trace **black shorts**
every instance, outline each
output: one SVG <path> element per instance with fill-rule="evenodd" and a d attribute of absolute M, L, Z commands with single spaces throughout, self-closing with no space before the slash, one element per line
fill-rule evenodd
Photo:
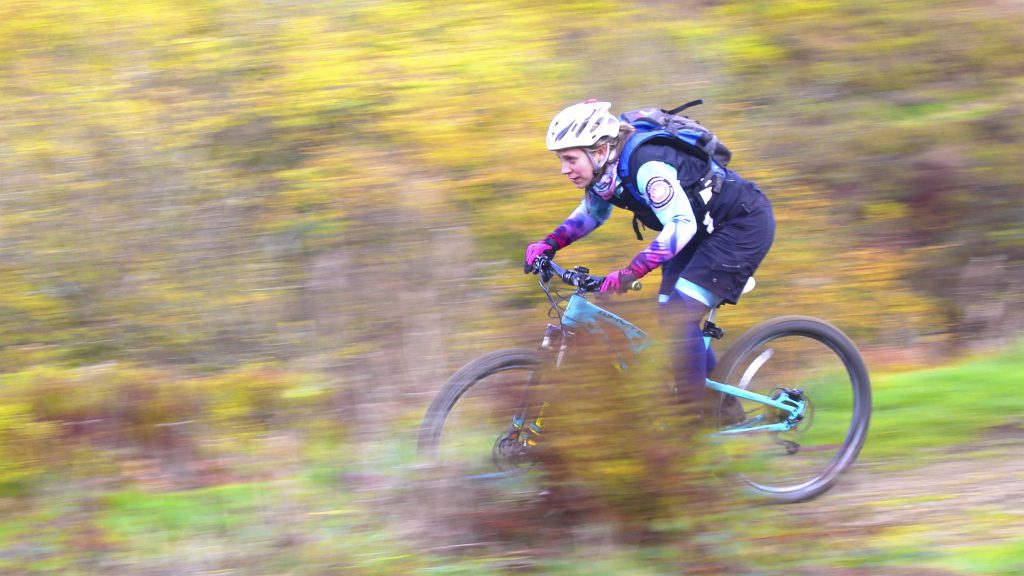
<path fill-rule="evenodd" d="M 772 245 L 775 229 L 775 223 L 770 201 L 755 184 L 742 181 L 744 189 L 732 208 L 722 222 L 716 222 L 714 229 L 710 234 L 698 224 L 699 231 L 683 250 L 663 266 L 663 276 L 660 294 L 671 295 L 680 276 L 706 289 L 724 302 L 736 304 L 748 279 L 752 276 Z"/>

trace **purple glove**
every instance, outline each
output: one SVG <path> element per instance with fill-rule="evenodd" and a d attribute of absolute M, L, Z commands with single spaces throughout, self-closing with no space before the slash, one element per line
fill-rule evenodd
<path fill-rule="evenodd" d="M 626 269 L 614 271 L 607 275 L 599 290 L 600 294 L 609 292 L 622 293 L 626 292 L 630 287 L 638 278 L 637 274 L 632 269 Z"/>
<path fill-rule="evenodd" d="M 535 261 L 539 256 L 544 255 L 551 257 L 555 254 L 557 248 L 546 240 L 532 243 L 527 246 L 525 254 L 524 273 L 528 273 L 532 272 L 533 265 Z"/>

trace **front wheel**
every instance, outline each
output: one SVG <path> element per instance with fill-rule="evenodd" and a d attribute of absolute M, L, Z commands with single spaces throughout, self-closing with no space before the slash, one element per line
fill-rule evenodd
<path fill-rule="evenodd" d="M 846 335 L 830 324 L 810 317 L 786 316 L 760 324 L 741 336 L 725 353 L 712 379 L 770 397 L 779 397 L 784 392 L 801 398 L 806 404 L 800 419 L 790 430 L 778 432 L 756 431 L 754 427 L 783 421 L 781 412 L 756 402 L 723 395 L 716 410 L 720 432 L 715 436 L 737 473 L 756 492 L 777 502 L 795 502 L 811 499 L 825 492 L 855 460 L 866 439 L 871 410 L 871 390 L 867 369 L 855 346 Z"/>
<path fill-rule="evenodd" d="M 537 382 L 544 359 L 538 352 L 524 349 L 508 349 L 490 353 L 473 360 L 453 375 L 430 404 L 420 426 L 418 444 L 421 456 L 472 478 L 503 478 L 516 475 L 531 468 L 536 460 L 535 445 L 528 427 L 537 420 L 536 407 L 530 404 L 529 391 Z"/>

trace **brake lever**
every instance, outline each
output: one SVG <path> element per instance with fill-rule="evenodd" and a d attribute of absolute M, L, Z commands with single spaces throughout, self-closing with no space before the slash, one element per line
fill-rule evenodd
<path fill-rule="evenodd" d="M 545 283 L 549 283 L 553 275 L 551 268 L 548 264 L 551 260 L 547 257 L 542 255 L 537 258 L 534 262 L 533 269 L 533 273 L 539 275 L 542 282 Z"/>
<path fill-rule="evenodd" d="M 583 288 L 587 291 L 592 292 L 598 292 L 603 284 L 605 278 L 598 276 L 587 276 L 587 280 Z"/>

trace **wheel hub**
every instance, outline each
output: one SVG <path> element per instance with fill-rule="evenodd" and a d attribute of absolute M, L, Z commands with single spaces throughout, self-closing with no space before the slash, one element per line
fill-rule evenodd
<path fill-rule="evenodd" d="M 499 470 L 506 471 L 526 466 L 531 466 L 536 462 L 536 458 L 532 455 L 533 448 L 523 441 L 521 435 L 517 434 L 504 434 L 498 438 L 492 450 L 492 461 Z"/>

